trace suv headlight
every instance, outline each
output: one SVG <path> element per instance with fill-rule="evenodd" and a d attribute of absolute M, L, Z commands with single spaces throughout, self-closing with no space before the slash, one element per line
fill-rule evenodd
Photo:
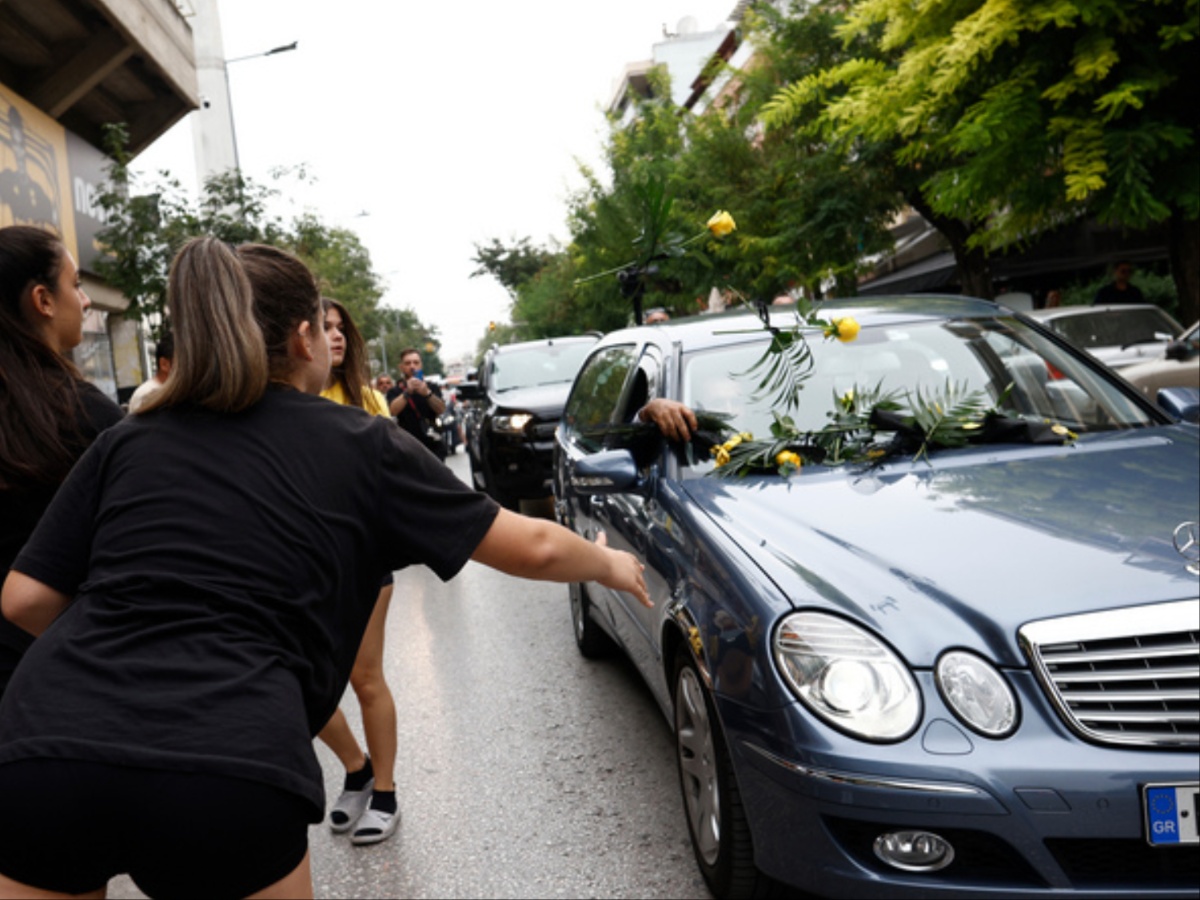
<path fill-rule="evenodd" d="M 945 652 L 938 660 L 935 671 L 937 685 L 947 704 L 957 717 L 975 732 L 991 738 L 1002 738 L 1011 733 L 1017 724 L 1017 700 L 1001 673 L 989 662 L 973 653 L 959 650 Z"/>
<path fill-rule="evenodd" d="M 921 697 L 915 681 L 904 662 L 880 640 L 864 629 L 835 616 L 818 612 L 803 612 L 787 616 L 776 630 L 774 644 L 775 658 L 789 685 L 803 703 L 825 721 L 857 737 L 880 742 L 902 740 L 916 728 L 921 716 Z"/>
<path fill-rule="evenodd" d="M 523 433 L 527 425 L 533 418 L 532 414 L 524 413 L 514 413 L 516 414 L 495 416 L 491 420 L 491 427 L 493 431 L 508 434 L 519 434 Z"/>

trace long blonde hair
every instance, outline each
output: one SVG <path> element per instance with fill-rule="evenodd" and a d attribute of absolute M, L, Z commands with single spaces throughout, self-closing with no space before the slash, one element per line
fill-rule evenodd
<path fill-rule="evenodd" d="M 138 413 L 185 403 L 224 413 L 239 412 L 257 403 L 265 392 L 269 378 L 268 356 L 263 333 L 256 318 L 251 285 L 243 266 L 231 248 L 216 238 L 197 238 L 188 242 L 176 255 L 168 275 L 168 307 L 175 344 L 175 355 L 171 371 L 163 386 Z"/>

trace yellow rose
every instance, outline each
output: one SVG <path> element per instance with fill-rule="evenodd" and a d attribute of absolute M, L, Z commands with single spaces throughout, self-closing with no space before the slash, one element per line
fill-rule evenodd
<path fill-rule="evenodd" d="M 742 432 L 737 436 L 743 441 L 748 442 L 753 441 L 753 437 L 752 433 L 748 432 Z"/>
<path fill-rule="evenodd" d="M 727 211 L 721 210 L 713 215 L 707 222 L 707 227 L 714 236 L 720 238 L 727 235 L 736 229 L 736 224 L 732 216 Z"/>
<path fill-rule="evenodd" d="M 855 393 L 853 389 L 849 389 L 840 399 L 840 403 L 844 409 L 849 410 L 853 408 L 855 397 Z"/>
<path fill-rule="evenodd" d="M 789 465 L 799 470 L 803 464 L 800 456 L 794 452 L 784 450 L 777 455 L 775 460 L 777 465 L 781 466 Z"/>
<path fill-rule="evenodd" d="M 715 457 L 715 463 L 716 467 L 721 467 L 728 464 L 730 460 L 730 455 L 728 450 L 723 446 L 714 447 L 712 452 Z"/>
<path fill-rule="evenodd" d="M 832 328 L 827 330 L 826 337 L 835 337 L 840 341 L 847 343 L 854 341 L 858 336 L 860 329 L 859 323 L 853 317 L 845 317 L 832 320 Z"/>
<path fill-rule="evenodd" d="M 723 444 L 723 448 L 728 451 L 733 449 L 743 442 L 743 434 L 736 434 L 731 437 Z"/>

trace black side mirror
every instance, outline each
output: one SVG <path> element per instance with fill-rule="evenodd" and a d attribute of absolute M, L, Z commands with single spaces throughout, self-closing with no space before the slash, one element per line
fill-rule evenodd
<path fill-rule="evenodd" d="M 457 391 L 460 399 L 471 400 L 484 399 L 484 393 L 482 388 L 478 382 L 474 381 L 465 381 L 458 385 Z"/>
<path fill-rule="evenodd" d="M 1182 361 L 1187 358 L 1189 350 L 1187 343 L 1183 341 L 1176 340 L 1170 342 L 1166 348 L 1165 353 L 1165 358 L 1171 360 Z"/>

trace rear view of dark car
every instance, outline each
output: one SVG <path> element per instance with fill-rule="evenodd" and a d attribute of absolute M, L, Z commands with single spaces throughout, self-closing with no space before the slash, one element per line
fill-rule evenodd
<path fill-rule="evenodd" d="M 492 347 L 487 351 L 478 371 L 478 381 L 461 384 L 458 395 L 471 403 L 465 422 L 467 448 L 474 484 L 505 506 L 515 509 L 521 500 L 543 499 L 551 494 L 554 434 L 573 381 L 598 335 L 543 339 Z"/>

